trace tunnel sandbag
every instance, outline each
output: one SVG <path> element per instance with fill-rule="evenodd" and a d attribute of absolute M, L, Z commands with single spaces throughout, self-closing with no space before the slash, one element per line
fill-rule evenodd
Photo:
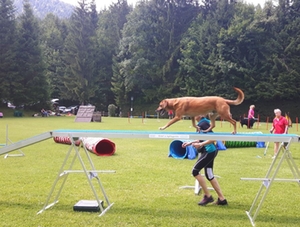
<path fill-rule="evenodd" d="M 232 148 L 249 147 L 256 147 L 258 148 L 265 147 L 265 146 L 264 142 L 247 141 L 226 141 L 225 144 L 226 148 Z M 262 132 L 258 132 L 244 133 L 243 132 L 240 134 L 262 134 Z"/>
<path fill-rule="evenodd" d="M 53 137 L 53 140 L 57 143 L 66 144 L 71 145 L 71 141 L 69 137 Z M 78 139 L 79 140 L 75 140 L 75 145 L 78 146 L 80 145 L 80 140 Z"/>
<path fill-rule="evenodd" d="M 263 141 L 259 141 L 261 142 L 257 142 L 256 147 L 259 148 L 265 148 L 266 146 L 265 147 L 265 142 Z"/>
<path fill-rule="evenodd" d="M 226 148 L 233 148 L 248 147 L 256 147 L 256 142 L 248 141 L 226 141 L 225 144 Z"/>
<path fill-rule="evenodd" d="M 186 147 L 187 157 L 188 159 L 192 159 L 191 160 L 196 158 L 198 153 L 194 146 L 191 145 Z"/>
<path fill-rule="evenodd" d="M 197 156 L 197 152 L 195 148 L 192 146 L 191 145 L 186 147 L 187 148 L 182 148 L 182 144 L 186 141 L 177 140 L 173 140 L 175 141 L 172 141 L 169 147 L 169 157 L 172 157 L 176 159 L 185 159 L 183 158 L 193 159 Z"/>
<path fill-rule="evenodd" d="M 224 142 L 220 141 L 217 141 L 216 144 L 216 146 L 219 151 L 222 150 L 226 150 L 227 149 L 225 145 L 225 140 Z"/>
<path fill-rule="evenodd" d="M 116 149 L 115 143 L 110 140 L 106 138 L 96 138 L 89 137 L 85 138 L 82 138 L 83 145 L 87 148 L 86 149 L 95 154 L 99 156 L 110 156 L 114 154 Z"/>

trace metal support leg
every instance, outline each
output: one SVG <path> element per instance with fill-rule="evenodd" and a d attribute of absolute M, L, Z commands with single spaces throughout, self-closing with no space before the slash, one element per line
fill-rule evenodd
<path fill-rule="evenodd" d="M 114 171 L 100 171 L 96 170 L 93 163 L 89 153 L 83 145 L 84 153 L 87 157 L 89 165 L 90 163 L 91 170 L 87 170 L 86 166 L 80 154 L 80 150 L 81 144 L 77 147 L 75 146 L 75 142 L 72 136 L 70 134 L 69 136 L 71 143 L 71 145 L 64 161 L 58 173 L 56 180 L 55 180 L 42 210 L 40 210 L 37 214 L 41 213 L 45 210 L 53 206 L 57 203 L 62 190 L 65 183 L 70 172 L 71 173 L 85 173 L 86 177 L 94 195 L 99 206 L 101 212 L 99 216 L 102 216 L 113 204 L 110 203 L 99 178 L 96 172 L 116 172 Z M 98 184 L 107 203 L 107 207 L 104 209 L 102 201 L 99 198 L 92 182 L 90 181 L 94 178 L 98 179 L 97 180 Z M 53 202 L 49 204 L 50 199 L 52 198 L 57 184 L 60 179 L 63 180 Z M 79 161 L 83 170 L 72 170 L 75 161 L 77 157 Z M 67 163 L 73 150 L 75 151 L 75 154 L 68 169 L 64 170 Z"/>
<path fill-rule="evenodd" d="M 5 160 L 7 157 L 20 157 L 25 156 L 25 155 L 21 149 L 18 149 L 19 153 L 20 154 L 6 154 L 4 157 Z M 8 134 L 8 125 L 6 125 L 6 141 L 5 145 L 7 146 L 9 144 L 13 144 L 13 142 L 9 139 Z"/>
<path fill-rule="evenodd" d="M 284 182 L 291 181 L 297 182 L 300 186 L 300 173 L 298 168 L 291 155 L 290 151 L 288 150 L 291 142 L 291 139 L 285 147 L 283 143 L 279 146 L 279 150 L 268 171 L 265 178 L 258 178 L 254 179 L 248 178 L 243 178 L 241 179 L 248 180 L 259 180 L 263 181 L 258 192 L 251 206 L 249 211 L 245 211 L 253 227 L 254 225 L 255 227 L 255 220 L 262 206 L 263 202 L 264 202 L 272 184 L 275 181 L 280 181 Z M 277 179 L 275 178 L 281 166 L 284 159 L 286 159 L 288 163 L 292 173 L 295 179 Z M 279 162 L 276 166 L 275 164 L 278 158 Z M 279 159 L 279 154 L 282 153 L 282 155 Z M 264 193 L 263 189 L 265 189 Z"/>
<path fill-rule="evenodd" d="M 113 204 L 110 203 L 106 194 L 103 186 L 100 180 L 98 174 L 97 176 L 96 170 L 92 161 L 89 153 L 85 147 L 86 146 L 83 146 L 85 153 L 88 159 L 88 161 L 91 166 L 92 172 L 91 171 L 89 175 L 88 172 L 82 159 L 79 153 L 79 149 L 76 147 L 74 147 L 77 153 L 78 158 L 81 164 L 88 181 L 95 197 L 100 208 L 101 212 L 100 216 L 102 216 Z M 94 186 L 91 181 L 91 180 L 93 177 L 97 179 L 98 184 L 106 201 L 108 206 L 107 207 L 106 209 L 103 208 L 102 203 L 98 196 Z M 73 138 L 72 139 L 73 141 Z"/>
<path fill-rule="evenodd" d="M 68 172 L 65 173 L 64 170 L 65 167 L 72 151 L 74 147 L 74 143 L 73 145 L 72 143 L 67 154 L 62 165 L 54 182 L 49 194 L 43 207 L 37 214 L 43 213 L 42 212 L 58 203 L 58 199 L 65 183 L 68 176 Z M 63 176 L 63 181 L 55 197 L 54 202 L 53 201 L 50 205 L 49 202 L 52 197 L 54 191 L 58 182 Z M 76 154 L 73 158 L 69 167 L 69 169 L 72 169 L 72 167 L 76 158 Z"/>

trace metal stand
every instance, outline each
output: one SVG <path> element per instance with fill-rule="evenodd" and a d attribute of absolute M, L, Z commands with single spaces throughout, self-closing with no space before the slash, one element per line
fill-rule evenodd
<path fill-rule="evenodd" d="M 249 211 L 246 211 L 246 213 L 251 222 L 252 226 L 255 226 L 255 220 L 269 191 L 271 186 L 274 181 L 289 182 L 296 182 L 300 185 L 300 173 L 298 168 L 289 150 L 289 147 L 292 139 L 288 142 L 287 146 L 284 146 L 284 143 L 281 143 L 279 150 L 270 167 L 265 177 L 266 178 L 241 178 L 241 180 L 256 180 L 262 181 L 261 187 L 260 188 L 255 198 Z M 294 179 L 279 179 L 275 178 L 281 166 L 284 159 L 286 160 L 289 166 L 294 177 Z M 279 159 L 280 153 L 282 153 L 282 155 Z M 279 162 L 276 164 L 278 158 Z"/>
<path fill-rule="evenodd" d="M 5 160 L 7 157 L 20 157 L 25 156 L 25 155 L 22 150 L 18 149 L 19 153 L 20 154 L 6 154 L 4 157 Z M 6 141 L 4 146 L 6 146 L 10 144 L 13 144 L 13 142 L 9 139 L 8 134 L 8 125 L 6 125 Z"/>
<path fill-rule="evenodd" d="M 269 145 L 270 141 L 269 143 L 268 141 L 264 151 L 264 156 L 266 156 Z"/>
<path fill-rule="evenodd" d="M 181 186 L 180 189 L 194 189 L 194 193 L 195 195 L 199 195 L 201 191 L 202 188 L 201 187 L 197 179 L 195 180 L 195 184 L 194 186 L 184 185 L 186 186 Z M 214 190 L 213 188 L 209 187 L 207 188 L 210 190 Z M 214 175 L 216 178 L 220 178 L 220 176 Z M 198 158 L 199 158 L 201 154 L 198 154 Z M 205 177 L 204 173 L 203 175 L 202 173 L 201 175 Z"/>
<path fill-rule="evenodd" d="M 90 186 L 93 193 L 100 208 L 100 212 L 101 212 L 99 216 L 102 216 L 108 210 L 109 210 L 113 203 L 110 203 L 100 180 L 97 173 L 116 173 L 112 170 L 103 171 L 105 170 L 96 170 L 89 154 L 86 148 L 82 146 L 85 154 L 88 160 L 87 162 L 90 166 L 91 170 L 87 170 L 86 166 L 79 152 L 82 144 L 82 140 L 80 146 L 76 147 L 74 139 L 70 134 L 69 136 L 71 143 L 71 145 L 64 161 L 59 171 L 56 179 L 51 189 L 44 206 L 37 214 L 39 214 L 58 203 L 61 192 L 69 174 L 72 173 L 84 173 Z M 97 194 L 96 190 L 91 180 L 94 178 L 96 179 L 104 197 L 107 204 L 107 208 L 104 208 L 103 203 L 99 198 Z M 72 170 L 75 161 L 77 157 L 79 161 L 83 170 Z M 73 150 L 75 151 L 75 156 L 71 159 L 71 163 L 68 169 L 64 170 Z M 62 181 L 61 184 L 56 195 L 54 197 L 54 192 L 58 182 L 61 178 Z M 49 203 L 51 198 L 55 197 L 53 203 Z"/>

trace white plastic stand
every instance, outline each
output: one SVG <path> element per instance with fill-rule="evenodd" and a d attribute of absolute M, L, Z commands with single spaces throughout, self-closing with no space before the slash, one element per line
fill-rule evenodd
<path fill-rule="evenodd" d="M 36 214 L 39 214 L 53 206 L 57 203 L 67 178 L 70 173 L 84 173 L 90 186 L 94 196 L 100 208 L 100 212 L 101 212 L 99 216 L 102 216 L 106 211 L 110 209 L 113 204 L 109 200 L 106 194 L 103 186 L 97 173 L 116 173 L 112 170 L 96 170 L 89 154 L 86 148 L 82 146 L 82 140 L 80 146 L 76 147 L 74 139 L 70 134 L 69 136 L 71 143 L 71 145 L 64 161 L 60 169 L 48 196 L 43 208 Z M 107 206 L 108 207 L 104 208 L 103 203 L 99 198 L 97 194 L 96 190 L 92 182 L 92 179 L 96 179 L 99 187 L 105 199 Z M 90 165 L 91 170 L 88 170 L 80 154 L 80 150 L 81 146 L 83 149 L 83 153 L 87 158 L 87 164 Z M 82 170 L 73 170 L 73 166 L 76 159 L 78 159 L 81 165 Z M 60 180 L 62 181 L 59 188 L 55 196 L 54 192 L 58 183 Z M 71 159 L 71 163 L 67 169 L 65 170 L 67 163 L 69 159 Z M 73 158 L 70 156 L 73 150 L 75 154 Z M 54 196 L 54 201 L 50 203 L 50 201 Z"/>
<path fill-rule="evenodd" d="M 7 157 L 20 157 L 25 156 L 25 155 L 22 150 L 18 149 L 19 154 L 6 154 L 4 157 L 5 160 Z M 6 141 L 5 146 L 7 146 L 9 144 L 13 144 L 13 142 L 9 139 L 8 134 L 8 125 L 6 125 Z"/>
<path fill-rule="evenodd" d="M 263 202 L 264 202 L 272 184 L 274 181 L 287 182 L 296 182 L 300 185 L 300 173 L 298 168 L 294 160 L 290 151 L 289 150 L 290 142 L 288 142 L 287 146 L 284 147 L 284 143 L 281 143 L 279 150 L 270 167 L 265 177 L 266 178 L 241 178 L 241 180 L 249 180 L 262 181 L 262 183 L 258 192 L 253 202 L 249 211 L 246 211 L 246 213 L 253 227 L 254 225 L 255 227 L 255 220 L 262 206 Z M 294 179 L 281 179 L 275 178 L 282 164 L 283 160 L 286 160 L 294 177 Z"/>

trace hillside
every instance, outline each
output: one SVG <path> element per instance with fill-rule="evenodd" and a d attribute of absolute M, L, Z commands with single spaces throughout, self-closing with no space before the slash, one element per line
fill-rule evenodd
<path fill-rule="evenodd" d="M 69 18 L 71 15 L 74 8 L 74 6 L 58 0 L 29 0 L 35 15 L 40 18 L 44 18 L 48 13 L 52 13 L 57 16 L 61 18 Z M 18 15 L 22 13 L 23 7 L 23 0 L 14 0 L 14 4 L 16 8 L 16 15 Z"/>

